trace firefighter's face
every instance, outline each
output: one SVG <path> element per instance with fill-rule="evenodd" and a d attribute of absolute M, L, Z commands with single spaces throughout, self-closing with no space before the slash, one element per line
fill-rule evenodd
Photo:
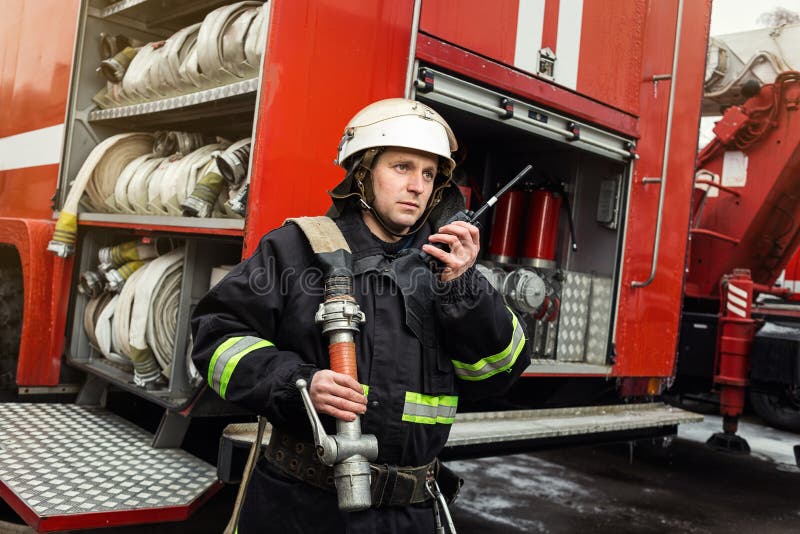
<path fill-rule="evenodd" d="M 438 157 L 429 153 L 415 150 L 399 148 L 387 148 L 379 156 L 372 170 L 372 186 L 374 194 L 373 207 L 390 229 L 399 234 L 404 234 L 414 225 L 424 212 L 432 193 L 437 172 Z M 366 220 L 371 230 L 384 240 L 393 241 L 390 235 L 386 234 L 367 211 Z"/>

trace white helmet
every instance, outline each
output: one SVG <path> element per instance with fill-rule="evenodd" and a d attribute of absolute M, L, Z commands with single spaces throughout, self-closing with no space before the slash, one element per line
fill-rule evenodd
<path fill-rule="evenodd" d="M 344 168 L 349 157 L 371 148 L 382 147 L 398 147 L 420 150 L 440 156 L 442 170 L 447 176 L 451 175 L 456 163 L 450 155 L 459 147 L 450 127 L 438 113 L 428 106 L 418 101 L 401 98 L 393 98 L 377 101 L 367 106 L 357 113 L 346 126 L 339 145 L 336 163 Z"/>

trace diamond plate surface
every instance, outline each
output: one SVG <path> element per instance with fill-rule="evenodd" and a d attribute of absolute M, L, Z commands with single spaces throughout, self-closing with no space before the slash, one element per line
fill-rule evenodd
<path fill-rule="evenodd" d="M 590 303 L 589 320 L 586 348 L 586 362 L 596 364 L 605 364 L 612 302 L 612 282 L 610 278 L 596 276 L 592 278 Z"/>
<path fill-rule="evenodd" d="M 585 341 L 587 330 L 587 324 L 592 283 L 592 277 L 585 274 L 567 271 L 562 291 L 558 336 L 557 361 L 584 361 L 585 355 Z"/>
<path fill-rule="evenodd" d="M 101 408 L 59 404 L 0 403 L 0 480 L 40 517 L 100 512 L 185 506 L 199 497 L 217 480 L 215 468 L 180 449 L 155 449 L 150 446 L 152 435 Z"/>

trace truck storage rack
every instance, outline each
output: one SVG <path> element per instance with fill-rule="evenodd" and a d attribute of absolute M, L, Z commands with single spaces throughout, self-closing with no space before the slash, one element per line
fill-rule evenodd
<path fill-rule="evenodd" d="M 191 93 L 166 98 L 127 105 L 94 110 L 89 113 L 89 121 L 93 122 L 126 118 L 157 113 L 162 113 L 189 108 L 191 112 L 195 112 L 194 106 L 210 103 L 220 103 L 214 110 L 204 108 L 205 117 L 225 115 L 235 110 L 234 108 L 244 106 L 250 112 L 251 118 L 255 98 L 259 83 L 259 79 L 256 77 Z"/>
<path fill-rule="evenodd" d="M 704 416 L 660 403 L 636 404 L 489 412 L 459 413 L 452 427 L 449 438 L 440 457 L 445 460 L 472 458 L 538 450 L 557 447 L 625 441 L 675 435 L 679 424 L 701 422 Z M 240 480 L 247 452 L 256 437 L 256 423 L 240 423 L 227 426 L 222 435 L 218 464 L 218 477 L 225 482 L 236 482 Z M 262 443 L 263 448 L 268 443 L 271 429 L 268 424 Z"/>
<path fill-rule="evenodd" d="M 199 391 L 200 384 L 190 371 L 189 349 L 191 345 L 189 319 L 192 309 L 209 288 L 212 270 L 215 266 L 239 262 L 241 246 L 238 238 L 218 235 L 184 236 L 167 233 L 150 232 L 150 227 L 148 233 L 155 234 L 156 238 L 182 244 L 185 250 L 172 358 L 170 365 L 163 371 L 167 384 L 146 388 L 133 385 L 133 369 L 123 369 L 104 357 L 92 343 L 85 330 L 83 319 L 89 300 L 86 295 L 76 292 L 74 299 L 74 318 L 65 358 L 69 364 L 100 378 L 103 382 L 137 395 L 170 410 L 184 410 Z M 79 272 L 96 269 L 98 249 L 130 239 L 130 232 L 124 229 L 102 227 L 85 229 L 78 264 Z M 90 403 L 97 402 L 99 396 L 89 397 Z"/>
<path fill-rule="evenodd" d="M 129 422 L 99 407 L 68 404 L 48 404 L 0 403 L 0 496 L 33 528 L 40 532 L 95 528 L 139 523 L 183 520 L 221 488 L 213 466 L 180 449 L 156 449 L 151 446 L 152 435 Z"/>
<path fill-rule="evenodd" d="M 78 219 L 81 226 L 94 226 L 124 228 L 135 230 L 170 232 L 194 234 L 242 236 L 244 228 L 244 219 L 218 218 L 204 218 L 169 216 L 133 215 L 97 213 L 80 213 Z"/>
<path fill-rule="evenodd" d="M 90 8 L 90 14 L 98 18 L 130 23 L 134 21 L 148 28 L 158 28 L 166 30 L 176 30 L 183 26 L 202 19 L 202 14 L 220 6 L 230 3 L 230 0 L 120 0 L 104 7 Z"/>

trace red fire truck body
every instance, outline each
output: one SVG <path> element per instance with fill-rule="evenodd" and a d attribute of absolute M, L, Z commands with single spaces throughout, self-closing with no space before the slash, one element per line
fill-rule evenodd
<path fill-rule="evenodd" d="M 89 268 L 89 250 L 135 237 L 184 239 L 198 250 L 194 262 L 202 266 L 218 242 L 236 252 L 220 255 L 219 263 L 235 261 L 252 253 L 262 235 L 292 217 L 324 213 L 330 202 L 326 192 L 341 179 L 342 171 L 332 163 L 344 123 L 366 103 L 382 98 L 410 96 L 437 108 L 452 125 L 465 151 L 461 185 L 474 207 L 527 162 L 541 175 L 519 195 L 531 203 L 533 189 L 568 201 L 572 210 L 557 211 L 550 231 L 557 246 L 553 258 L 522 258 L 521 248 L 511 251 L 516 260 L 487 263 L 487 269 L 517 286 L 536 277 L 561 308 L 531 311 L 531 342 L 541 345 L 521 387 L 536 388 L 537 378 L 596 379 L 618 386 L 620 398 L 657 396 L 673 373 L 680 316 L 710 1 L 503 0 L 492 4 L 478 0 L 291 0 L 272 0 L 265 5 L 268 32 L 257 87 L 243 94 L 135 113 L 132 105 L 98 111 L 90 98 L 106 84 L 96 71 L 98 33 L 126 32 L 145 42 L 166 38 L 183 24 L 196 22 L 226 2 L 127 0 L 116 2 L 12 1 L 5 6 L 0 39 L 5 59 L 0 69 L 0 262 L 22 278 L 22 316 L 2 327 L 16 329 L 20 342 L 12 357 L 14 382 L 20 393 L 63 391 L 66 362 L 89 376 L 165 406 L 167 414 L 190 415 L 200 392 L 186 384 L 161 396 L 138 390 L 94 360 L 91 343 L 84 340 L 80 324 L 87 298 L 75 290 L 77 274 Z M 192 218 L 78 213 L 78 255 L 60 258 L 46 250 L 70 187 L 92 147 L 117 132 L 166 129 L 252 135 L 247 213 L 243 220 L 201 223 Z M 41 530 L 88 527 L 110 515 L 45 520 L 4 480 L 0 492 L 28 522 Z M 187 324 L 191 302 L 206 289 L 183 283 L 193 295 L 180 307 L 175 357 L 188 346 Z M 486 218 L 483 245 L 488 251 L 492 223 Z M 530 239 L 530 216 L 522 222 L 521 239 Z M 122 522 L 149 521 L 144 515 L 128 514 Z M 577 322 L 573 332 L 567 328 L 568 318 Z"/>

